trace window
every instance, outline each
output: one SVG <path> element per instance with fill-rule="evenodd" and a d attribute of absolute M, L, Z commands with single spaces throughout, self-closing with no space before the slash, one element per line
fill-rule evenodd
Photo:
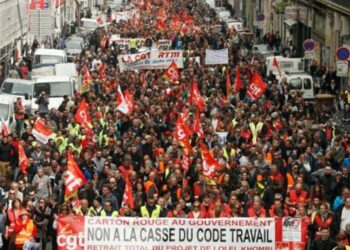
<path fill-rule="evenodd" d="M 297 79 L 291 79 L 289 83 L 290 90 L 301 90 L 302 88 L 302 82 L 300 78 L 295 78 Z"/>
<path fill-rule="evenodd" d="M 48 66 L 57 64 L 62 63 L 64 63 L 64 60 L 62 56 L 44 55 L 36 55 L 34 59 L 34 68 L 37 68 L 43 66 Z"/>
<path fill-rule="evenodd" d="M 312 86 L 310 85 L 312 84 L 310 79 L 304 79 L 304 89 L 311 89 Z"/>
<path fill-rule="evenodd" d="M 5 104 L 0 104 L 0 116 L 2 119 L 7 120 L 9 112 L 9 105 Z"/>
<path fill-rule="evenodd" d="M 25 95 L 31 96 L 32 94 L 32 85 L 28 84 L 14 83 L 8 82 L 4 82 L 3 86 L 2 87 L 2 92 L 7 94 L 24 96 Z"/>
<path fill-rule="evenodd" d="M 71 96 L 73 95 L 72 91 L 71 82 L 51 82 L 49 83 L 41 83 L 35 84 L 34 89 L 34 94 L 36 98 L 43 90 L 49 97 L 62 97 L 66 95 Z"/>
<path fill-rule="evenodd" d="M 326 17 L 320 13 L 316 12 L 315 12 L 314 16 L 314 20 L 313 27 L 315 31 L 321 33 L 323 35 L 325 35 Z"/>

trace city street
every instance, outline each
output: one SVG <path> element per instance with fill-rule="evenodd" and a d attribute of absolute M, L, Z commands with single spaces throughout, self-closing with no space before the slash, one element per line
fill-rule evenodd
<path fill-rule="evenodd" d="M 344 0 L 26 0 L 0 0 L 0 20 L 2 24 L 0 45 L 0 249 L 8 250 L 29 249 L 88 250 L 92 249 L 145 250 L 350 250 L 350 96 L 349 73 L 350 45 L 350 1 Z"/>

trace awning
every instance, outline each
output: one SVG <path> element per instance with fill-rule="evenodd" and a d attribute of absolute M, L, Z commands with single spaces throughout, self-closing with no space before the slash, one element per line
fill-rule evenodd
<path fill-rule="evenodd" d="M 297 24 L 297 21 L 296 21 L 292 19 L 288 19 L 284 21 L 285 25 L 286 23 L 288 27 L 291 28 L 296 24 Z"/>

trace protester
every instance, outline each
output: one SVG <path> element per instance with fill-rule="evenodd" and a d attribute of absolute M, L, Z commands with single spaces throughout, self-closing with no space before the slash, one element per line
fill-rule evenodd
<path fill-rule="evenodd" d="M 239 217 L 280 218 L 288 216 L 305 219 L 309 224 L 311 249 L 330 249 L 337 246 L 333 239 L 339 232 L 350 235 L 348 210 L 350 206 L 349 193 L 350 140 L 348 131 L 342 128 L 350 119 L 348 89 L 341 94 L 335 71 L 312 62 L 312 75 L 320 81 L 319 92 L 335 94 L 335 108 L 307 101 L 284 80 L 278 81 L 276 76 L 266 70 L 264 58 L 252 55 L 252 41 L 245 34 L 226 27 L 212 12 L 208 6 L 200 1 L 151 1 L 151 7 L 133 2 L 142 14 L 121 22 L 112 21 L 106 28 L 98 28 L 85 40 L 89 43 L 74 60 L 82 85 L 71 97 L 65 96 L 59 108 L 49 110 L 50 97 L 43 91 L 37 97 L 38 113 L 26 114 L 19 98 L 14 108 L 17 130 L 8 136 L 3 135 L 0 144 L 0 172 L 1 200 L 6 206 L 5 211 L 27 220 L 26 215 L 20 216 L 19 197 L 26 203 L 26 209 L 34 223 L 33 238 L 38 238 L 43 249 L 51 236 L 53 250 L 58 248 L 55 239 L 58 217 L 68 215 L 154 218 L 165 217 L 197 219 Z M 162 51 L 161 39 L 169 42 L 165 49 L 184 50 L 184 67 L 177 69 L 177 78 L 173 80 L 166 69 L 122 70 L 119 56 L 145 49 Z M 228 48 L 228 65 L 205 65 L 206 49 Z M 269 47 L 282 50 L 281 39 L 277 33 L 270 33 L 263 37 Z M 255 99 L 249 91 L 253 77 L 257 77 L 266 89 Z M 122 38 L 131 38 L 123 47 L 108 38 L 118 34 Z M 7 219 L 7 228 L 11 231 L 15 221 L 10 215 Z M 37 121 L 41 121 L 45 128 L 38 138 Z M 41 45 L 36 39 L 32 46 L 32 52 Z M 79 182 L 81 186 L 72 192 L 69 187 Z M 81 175 L 71 175 L 71 168 L 81 171 Z M 338 238 L 338 247 L 342 247 L 342 238 Z M 6 234 L 7 241 L 11 243 L 11 234 Z M 338 114 L 341 124 L 334 124 Z M 208 171 L 208 165 L 215 166 L 213 171 Z M 25 154 L 19 154 L 20 144 Z M 22 78 L 27 74 L 23 67 Z M 19 174 L 14 173 L 16 168 L 21 170 Z M 30 60 L 26 58 L 29 69 Z"/>

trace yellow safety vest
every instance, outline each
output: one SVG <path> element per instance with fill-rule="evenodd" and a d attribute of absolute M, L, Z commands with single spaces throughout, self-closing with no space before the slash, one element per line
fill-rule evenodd
<path fill-rule="evenodd" d="M 23 247 L 24 244 L 26 240 L 30 239 L 30 238 L 32 235 L 34 228 L 34 224 L 32 220 L 30 218 L 27 223 L 22 229 L 19 233 L 16 234 L 15 243 L 16 247 Z"/>
<path fill-rule="evenodd" d="M 227 160 L 225 161 L 229 161 L 230 156 L 231 157 L 235 157 L 235 149 L 232 148 L 230 151 L 230 153 L 229 155 L 226 149 L 227 148 L 223 148 L 223 157 Z"/>
<path fill-rule="evenodd" d="M 147 218 L 159 218 L 161 210 L 160 206 L 158 205 L 157 204 L 154 210 L 153 209 L 151 216 L 149 213 L 146 206 L 142 206 L 141 209 L 141 216 Z"/>
<path fill-rule="evenodd" d="M 250 129 L 252 133 L 253 138 L 252 142 L 254 146 L 257 142 L 257 138 L 258 134 L 261 130 L 263 126 L 263 123 L 262 122 L 258 122 L 258 124 L 256 125 L 252 122 L 250 124 L 249 123 Z"/>
<path fill-rule="evenodd" d="M 119 215 L 118 211 L 113 211 L 111 215 L 109 216 L 112 217 L 118 217 Z M 105 210 L 102 210 L 101 213 L 101 217 L 107 217 L 108 216 Z"/>

